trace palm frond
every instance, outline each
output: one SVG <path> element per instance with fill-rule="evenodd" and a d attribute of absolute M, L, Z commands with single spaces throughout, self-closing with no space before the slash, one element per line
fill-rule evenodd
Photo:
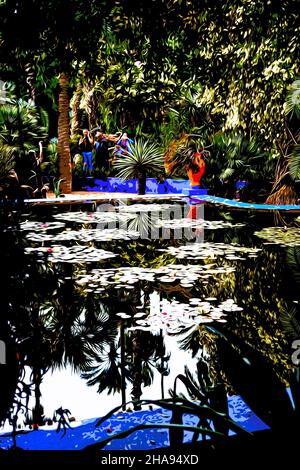
<path fill-rule="evenodd" d="M 147 140 L 140 139 L 130 146 L 130 151 L 124 151 L 124 155 L 118 156 L 115 165 L 116 170 L 118 170 L 117 176 L 124 180 L 136 178 L 142 174 L 146 176 L 155 176 L 163 170 L 163 151 L 156 143 L 152 143 Z"/>
<path fill-rule="evenodd" d="M 298 339 L 300 336 L 300 322 L 297 317 L 298 315 L 297 308 L 293 307 L 288 310 L 287 309 L 283 309 L 280 314 L 280 320 L 284 330 L 289 337 L 293 340 L 294 339 Z"/>
<path fill-rule="evenodd" d="M 230 178 L 234 175 L 235 171 L 233 168 L 225 168 L 220 175 L 220 179 L 225 180 L 226 180 Z"/>
<path fill-rule="evenodd" d="M 300 180 L 300 144 L 296 145 L 293 151 L 288 160 L 289 170 L 290 176 L 291 176 L 293 180 Z"/>
<path fill-rule="evenodd" d="M 287 252 L 287 263 L 292 272 L 293 276 L 294 279 L 299 286 L 300 286 L 300 249 L 296 246 L 292 247 L 288 247 Z"/>

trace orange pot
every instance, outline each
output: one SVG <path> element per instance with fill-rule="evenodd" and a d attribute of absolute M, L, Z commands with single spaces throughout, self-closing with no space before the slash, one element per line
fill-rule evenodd
<path fill-rule="evenodd" d="M 199 170 L 195 172 L 193 172 L 191 168 L 187 170 L 187 174 L 190 181 L 191 187 L 195 186 L 199 187 L 201 183 L 201 179 L 205 171 L 205 167 L 206 165 L 204 160 L 203 159 L 201 154 L 197 153 L 195 153 L 193 161 L 193 164 L 197 166 Z"/>

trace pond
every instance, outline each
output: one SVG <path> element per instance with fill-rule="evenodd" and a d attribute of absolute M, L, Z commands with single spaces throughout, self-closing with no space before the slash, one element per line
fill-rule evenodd
<path fill-rule="evenodd" d="M 293 382 L 292 345 L 299 332 L 297 321 L 300 273 L 299 229 L 276 228 L 273 213 L 237 212 L 191 203 L 179 197 L 173 201 L 165 200 L 130 201 L 114 199 L 98 203 L 96 210 L 91 212 L 84 207 L 32 207 L 22 214 L 19 226 L 7 227 L 6 233 L 15 243 L 11 261 L 11 271 L 19 297 L 11 299 L 11 308 L 15 310 L 16 325 L 14 331 L 18 344 L 18 353 L 25 371 L 20 387 L 23 394 L 19 402 L 25 403 L 25 390 L 31 390 L 30 412 L 18 413 L 19 426 L 34 422 L 32 407 L 42 405 L 40 420 L 50 421 L 54 411 L 61 406 L 69 408 L 77 420 L 100 417 L 118 405 L 120 411 L 153 410 L 153 404 L 138 402 L 144 399 L 157 400 L 180 394 L 192 403 L 208 404 L 217 411 L 226 412 L 229 403 L 226 397 L 240 397 L 267 428 L 282 425 L 284 417 L 292 415 L 293 405 L 287 391 Z"/>

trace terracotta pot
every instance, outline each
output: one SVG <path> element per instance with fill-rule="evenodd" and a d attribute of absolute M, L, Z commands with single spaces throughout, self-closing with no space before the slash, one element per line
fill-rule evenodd
<path fill-rule="evenodd" d="M 190 184 L 192 187 L 197 186 L 197 187 L 200 186 L 202 176 L 203 176 L 204 171 L 199 171 L 195 173 L 192 172 L 192 170 L 188 170 L 187 174 L 190 181 Z"/>
<path fill-rule="evenodd" d="M 205 171 L 205 166 L 206 166 L 205 162 L 202 158 L 201 154 L 197 153 L 194 154 L 193 163 L 193 167 L 197 166 L 198 167 L 198 171 L 194 169 L 194 171 L 190 168 L 188 169 L 187 174 L 190 181 L 191 188 L 192 187 L 200 187 L 201 181 L 201 179 Z"/>
<path fill-rule="evenodd" d="M 187 172 L 188 177 L 190 181 L 190 185 L 193 187 L 195 186 L 199 187 L 201 183 L 201 179 L 205 171 L 205 162 L 204 164 L 195 174 L 190 168 Z"/>

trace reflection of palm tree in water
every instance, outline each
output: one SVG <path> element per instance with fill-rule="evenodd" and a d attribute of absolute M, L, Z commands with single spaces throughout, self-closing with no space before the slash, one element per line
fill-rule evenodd
<path fill-rule="evenodd" d="M 126 382 L 132 382 L 131 397 L 133 401 L 137 401 L 141 398 L 142 392 L 142 386 L 150 386 L 153 380 L 153 368 L 157 369 L 161 374 L 166 375 L 168 374 L 167 362 L 169 358 L 165 351 L 164 340 L 163 336 L 153 335 L 152 332 L 135 330 L 126 333 L 126 323 L 120 320 L 120 326 L 119 335 L 112 337 L 108 348 L 104 349 L 102 353 L 93 364 L 86 367 L 82 375 L 87 381 L 88 385 L 98 385 L 98 393 L 102 393 L 105 390 L 109 393 L 121 392 L 123 409 L 125 409 L 126 399 Z M 140 303 L 141 293 L 138 289 L 135 293 L 125 300 L 120 301 L 120 298 L 114 302 L 108 305 L 102 306 L 109 312 L 110 318 L 114 313 L 125 312 L 133 317 L 138 311 L 135 306 Z M 144 306 L 148 301 L 148 293 L 144 293 Z"/>
<path fill-rule="evenodd" d="M 58 434 L 60 431 L 62 427 L 63 430 L 62 437 L 64 437 L 68 428 L 72 428 L 71 427 L 68 421 L 69 421 L 69 417 L 67 416 L 71 415 L 71 414 L 70 410 L 61 408 L 60 406 L 54 413 L 53 418 L 53 420 L 57 421 L 58 425 L 56 431 Z"/>

